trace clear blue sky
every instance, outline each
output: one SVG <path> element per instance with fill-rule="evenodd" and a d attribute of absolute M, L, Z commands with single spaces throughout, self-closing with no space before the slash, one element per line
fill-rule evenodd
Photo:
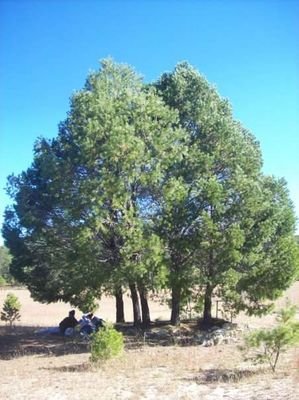
<path fill-rule="evenodd" d="M 157 0 L 139 1 L 13 0 L 0 0 L 0 211 L 1 219 L 5 207 L 10 201 L 5 193 L 6 177 L 12 173 L 17 174 L 29 167 L 33 157 L 32 150 L 34 142 L 38 136 L 52 137 L 56 135 L 58 123 L 65 118 L 69 105 L 69 98 L 73 91 L 82 87 L 89 71 L 98 68 L 98 60 L 111 55 L 116 61 L 130 64 L 149 81 L 156 79 L 162 72 L 172 70 L 178 61 L 188 60 L 217 87 L 221 95 L 228 98 L 233 106 L 234 114 L 259 140 L 263 153 L 265 173 L 286 178 L 296 210 L 299 217 L 299 32 L 299 2 L 284 0 L 185 1 Z"/>

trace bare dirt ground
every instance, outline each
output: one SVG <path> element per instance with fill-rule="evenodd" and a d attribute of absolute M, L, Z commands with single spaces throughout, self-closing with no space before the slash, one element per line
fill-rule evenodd
<path fill-rule="evenodd" d="M 189 399 L 216 400 L 294 400 L 299 398 L 299 349 L 291 349 L 283 355 L 277 371 L 274 375 L 269 370 L 256 367 L 244 361 L 240 352 L 235 344 L 225 344 L 209 347 L 191 345 L 185 346 L 163 346 L 158 344 L 154 346 L 142 342 L 135 346 L 131 339 L 127 336 L 125 353 L 120 359 L 112 360 L 96 367 L 89 362 L 89 353 L 88 344 L 76 342 L 53 336 L 38 336 L 34 333 L 38 327 L 55 326 L 68 312 L 71 306 L 62 303 L 47 305 L 33 302 L 27 290 L 0 290 L 0 308 L 8 292 L 16 294 L 22 303 L 21 318 L 13 332 L 9 331 L 2 321 L 0 325 L 0 400 L 64 400 L 73 399 L 133 400 L 146 399 L 185 400 Z M 263 318 L 249 318 L 243 315 L 236 318 L 239 325 L 247 324 L 253 328 L 271 326 L 274 322 L 274 315 Z M 101 301 L 99 315 L 106 320 L 114 321 L 114 301 L 110 298 L 106 298 Z M 286 298 L 299 306 L 299 281 L 278 302 L 279 307 L 284 306 Z M 169 319 L 169 311 L 166 307 L 152 302 L 151 307 L 152 319 Z M 125 298 L 126 320 L 132 320 L 130 298 Z"/>

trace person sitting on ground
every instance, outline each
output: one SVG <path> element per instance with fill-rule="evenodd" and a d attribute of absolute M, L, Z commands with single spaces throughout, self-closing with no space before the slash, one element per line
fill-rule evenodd
<path fill-rule="evenodd" d="M 92 322 L 93 314 L 94 313 L 90 313 L 82 316 L 81 320 L 79 321 L 80 327 L 80 334 L 85 335 L 89 335 L 95 331 L 94 326 Z"/>
<path fill-rule="evenodd" d="M 75 310 L 71 310 L 69 313 L 68 317 L 64 318 L 60 323 L 59 325 L 60 333 L 63 335 L 65 335 L 67 330 L 68 333 L 73 332 L 74 332 L 74 328 L 78 325 L 78 322 L 76 318 L 75 317 Z"/>
<path fill-rule="evenodd" d="M 104 320 L 93 315 L 93 313 L 87 313 L 89 314 L 84 314 L 80 320 L 79 323 L 80 334 L 83 336 L 89 335 L 93 333 L 98 331 L 100 328 L 104 326 Z"/>
<path fill-rule="evenodd" d="M 98 317 L 94 316 L 93 316 L 91 320 L 91 321 L 95 328 L 95 331 L 97 331 L 101 328 L 104 327 L 105 323 L 106 322 L 102 319 Z"/>

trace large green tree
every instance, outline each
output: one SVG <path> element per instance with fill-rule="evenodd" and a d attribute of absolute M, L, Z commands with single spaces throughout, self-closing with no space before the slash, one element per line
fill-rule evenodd
<path fill-rule="evenodd" d="M 99 71 L 90 74 L 83 89 L 72 95 L 68 117 L 60 124 L 57 137 L 52 140 L 39 139 L 36 144 L 33 163 L 27 171 L 9 178 L 9 192 L 15 204 L 6 211 L 3 234 L 13 258 L 11 268 L 13 275 L 26 284 L 35 298 L 42 301 L 65 300 L 81 307 L 91 307 L 94 299 L 105 290 L 116 295 L 118 307 L 117 321 L 124 318 L 121 308 L 123 290 L 130 290 L 135 324 L 149 323 L 150 317 L 147 296 L 149 290 L 166 284 L 171 289 L 172 301 L 171 323 L 179 323 L 182 302 L 192 289 L 200 292 L 204 300 L 204 323 L 211 323 L 213 295 L 219 295 L 232 309 L 258 313 L 265 312 L 264 300 L 274 300 L 292 281 L 297 274 L 298 262 L 297 247 L 294 241 L 294 214 L 285 182 L 263 174 L 260 148 L 254 137 L 233 118 L 231 107 L 201 75 L 186 63 L 179 64 L 172 73 L 164 74 L 156 84 L 147 86 L 131 68 L 104 60 Z"/>
<path fill-rule="evenodd" d="M 295 223 L 294 213 L 284 181 L 263 175 L 261 154 L 259 146 L 254 137 L 234 119 L 228 101 L 220 97 L 217 92 L 199 73 L 186 63 L 180 63 L 172 73 L 164 74 L 155 85 L 166 103 L 178 111 L 181 125 L 187 132 L 186 145 L 183 158 L 178 169 L 171 171 L 171 180 L 175 181 L 177 187 L 165 185 L 162 190 L 161 203 L 160 234 L 167 245 L 169 257 L 170 286 L 172 290 L 172 323 L 178 323 L 181 300 L 191 287 L 200 287 L 204 301 L 203 321 L 207 324 L 211 323 L 212 297 L 216 293 L 235 310 L 245 309 L 251 312 L 261 312 L 266 309 L 263 305 L 263 300 L 276 298 L 290 284 L 296 273 L 298 267 L 295 242 L 293 238 Z"/>
<path fill-rule="evenodd" d="M 165 105 L 153 88 L 146 87 L 131 68 L 104 60 L 100 71 L 90 74 L 84 88 L 72 97 L 70 111 L 66 120 L 60 124 L 58 137 L 50 142 L 40 139 L 35 146 L 35 158 L 32 166 L 18 177 L 10 177 L 10 192 L 16 203 L 13 209 L 7 211 L 4 233 L 8 246 L 13 247 L 12 241 L 15 236 L 21 245 L 16 249 L 12 272 L 27 283 L 32 293 L 41 300 L 50 301 L 61 299 L 76 302 L 98 295 L 103 288 L 119 293 L 124 285 L 131 290 L 135 324 L 141 323 L 139 299 L 140 295 L 143 322 L 148 323 L 150 319 L 146 296 L 148 291 L 163 275 L 163 248 L 158 237 L 150 227 L 155 207 L 153 194 L 166 169 L 175 162 L 179 156 L 178 144 L 184 132 L 178 128 L 178 113 Z"/>

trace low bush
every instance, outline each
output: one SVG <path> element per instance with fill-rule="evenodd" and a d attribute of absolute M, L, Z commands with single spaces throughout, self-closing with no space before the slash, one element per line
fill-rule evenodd
<path fill-rule="evenodd" d="M 91 361 L 96 362 L 102 360 L 106 360 L 119 355 L 123 352 L 124 344 L 123 337 L 122 333 L 115 330 L 111 324 L 107 324 L 97 332 L 92 335 L 91 344 Z"/>

